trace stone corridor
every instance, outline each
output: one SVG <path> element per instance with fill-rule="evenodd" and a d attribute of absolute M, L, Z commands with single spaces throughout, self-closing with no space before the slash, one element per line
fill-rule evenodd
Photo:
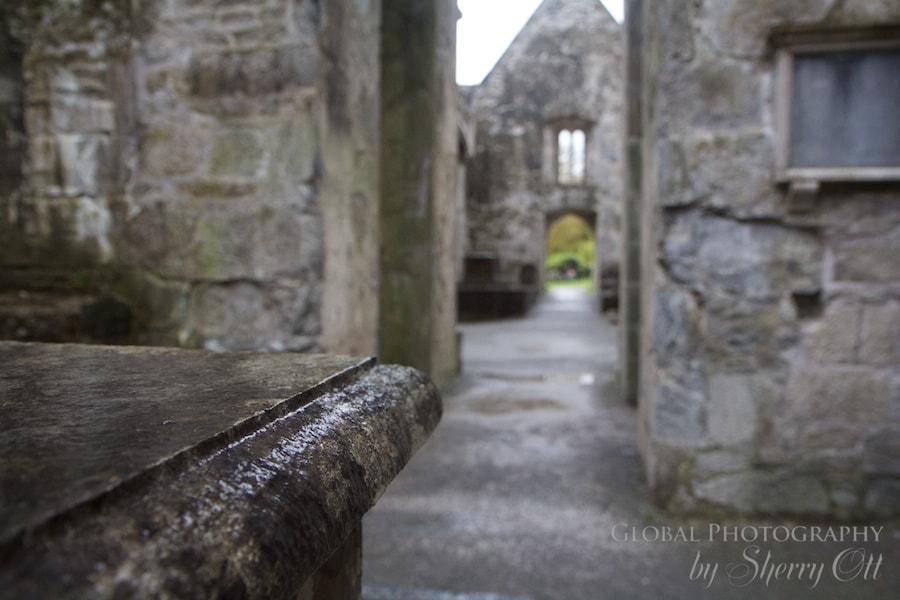
<path fill-rule="evenodd" d="M 756 578 L 730 580 L 724 571 L 729 564 L 753 567 L 742 555 L 752 544 L 710 535 L 710 527 L 749 527 L 747 535 L 767 525 L 706 520 L 687 523 L 653 513 L 647 502 L 637 445 L 635 410 L 615 402 L 616 330 L 594 312 L 592 297 L 569 291 L 544 297 L 527 318 L 463 325 L 463 373 L 444 394 L 445 415 L 437 430 L 364 520 L 364 599 L 369 600 L 465 600 L 703 598 L 884 598 L 887 590 L 897 589 L 897 575 L 883 566 L 877 576 L 837 584 L 831 573 L 831 564 L 843 549 L 863 543 L 754 544 L 762 551 Z M 774 562 L 807 562 L 826 565 L 819 582 L 762 579 L 764 555 L 771 550 Z M 896 564 L 899 544 L 885 528 L 878 543 L 863 545 L 875 556 L 883 555 L 884 565 Z M 672 543 L 627 540 L 636 528 L 640 538 L 661 535 L 664 527 L 683 536 Z M 720 565 L 710 586 L 701 578 L 699 562 Z"/>

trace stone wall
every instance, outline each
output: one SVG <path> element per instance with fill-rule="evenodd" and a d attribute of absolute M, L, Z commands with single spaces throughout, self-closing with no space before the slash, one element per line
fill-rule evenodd
<path fill-rule="evenodd" d="M 4 225 L 17 247 L 2 254 L 5 263 L 29 269 L 81 270 L 101 279 L 90 284 L 132 308 L 134 316 L 133 342 L 229 349 L 307 350 L 320 347 L 325 227 L 320 206 L 322 189 L 321 140 L 333 118 L 321 118 L 320 77 L 319 50 L 320 22 L 327 19 L 316 3 L 275 1 L 231 3 L 44 2 L 13 10 L 11 33 L 23 48 L 23 100 L 28 147 L 23 163 L 24 180 L 16 203 L 7 195 Z M 378 70 L 361 70 L 376 86 Z M 368 35 L 371 45 L 377 49 L 377 37 Z"/>
<path fill-rule="evenodd" d="M 606 264 L 618 265 L 620 249 L 619 222 L 622 202 L 621 169 L 622 104 L 621 39 L 620 28 L 598 0 L 545 0 L 482 84 L 472 90 L 472 112 L 477 122 L 476 147 L 468 163 L 467 219 L 468 223 L 467 252 L 493 255 L 499 259 L 499 279 L 507 283 L 519 283 L 522 265 L 531 265 L 543 272 L 546 230 L 555 218 L 573 211 L 596 223 L 598 258 Z M 558 185 L 556 175 L 556 134 L 561 127 L 583 127 L 588 133 L 584 182 L 574 185 Z"/>
<path fill-rule="evenodd" d="M 456 370 L 454 226 L 458 166 L 454 61 L 456 6 L 453 0 L 427 4 L 305 0 L 77 1 L 45 0 L 15 7 L 2 5 L 0 39 L 0 241 L 0 336 L 51 341 L 109 341 L 229 350 L 244 349 L 383 354 L 385 359 L 419 366 L 442 382 Z M 382 148 L 398 166 L 382 178 Z M 409 114 L 416 118 L 416 128 L 406 128 Z M 408 68 L 407 82 L 396 69 Z"/>
<path fill-rule="evenodd" d="M 807 210 L 792 207 L 789 184 L 777 182 L 775 157 L 778 132 L 774 34 L 784 30 L 831 31 L 900 23 L 900 8 L 890 3 L 824 0 L 791 3 L 739 0 L 709 2 L 667 1 L 629 3 L 640 12 L 643 58 L 642 96 L 629 107 L 643 119 L 643 161 L 628 168 L 643 170 L 641 417 L 643 448 L 650 484 L 661 504 L 682 511 L 712 510 L 850 518 L 896 516 L 900 500 L 900 412 L 900 341 L 896 325 L 900 316 L 900 271 L 895 257 L 900 253 L 900 183 L 823 182 Z"/>
<path fill-rule="evenodd" d="M 429 373 L 441 385 L 457 372 L 456 295 L 456 212 L 458 165 L 457 92 L 455 81 L 455 25 L 458 13 L 454 0 L 414 4 L 403 0 L 385 0 L 383 34 L 381 193 L 383 198 L 381 219 L 382 257 L 380 354 L 383 360 L 411 365 Z M 410 52 L 411 47 L 423 48 L 422 52 Z"/>

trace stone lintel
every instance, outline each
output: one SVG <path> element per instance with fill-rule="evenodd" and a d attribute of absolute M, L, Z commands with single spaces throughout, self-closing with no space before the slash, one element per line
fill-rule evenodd
<path fill-rule="evenodd" d="M 0 587 L 8 597 L 49 598 L 154 597 L 296 598 L 306 582 L 348 539 L 358 535 L 359 521 L 438 423 L 441 411 L 440 396 L 423 374 L 406 367 L 376 365 L 373 359 L 321 355 L 226 353 L 172 349 L 0 342 Z"/>

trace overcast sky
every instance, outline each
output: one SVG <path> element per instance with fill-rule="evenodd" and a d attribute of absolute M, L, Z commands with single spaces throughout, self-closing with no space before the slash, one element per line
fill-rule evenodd
<path fill-rule="evenodd" d="M 463 15 L 457 25 L 457 82 L 461 85 L 474 85 L 480 83 L 497 61 L 533 13 L 542 0 L 458 0 L 458 6 Z M 621 22 L 623 18 L 623 0 L 601 0 L 617 21 Z"/>

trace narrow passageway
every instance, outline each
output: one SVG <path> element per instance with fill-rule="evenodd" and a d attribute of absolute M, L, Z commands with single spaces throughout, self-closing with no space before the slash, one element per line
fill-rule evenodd
<path fill-rule="evenodd" d="M 628 548 L 617 548 L 609 533 L 615 522 L 638 518 L 643 489 L 636 443 L 634 411 L 618 403 L 614 393 L 616 331 L 594 310 L 595 299 L 584 291 L 561 289 L 545 296 L 526 318 L 463 325 L 463 375 L 444 393 L 444 418 L 436 433 L 389 489 L 364 524 L 364 580 L 367 598 L 595 598 L 595 591 L 616 568 L 609 555 Z M 616 585 L 631 588 L 641 582 L 623 581 Z M 619 562 L 634 559 L 617 554 Z"/>
<path fill-rule="evenodd" d="M 615 391 L 616 329 L 595 312 L 593 297 L 570 289 L 546 295 L 526 318 L 463 325 L 463 374 L 444 394 L 444 417 L 439 427 L 364 520 L 364 600 L 617 600 L 657 598 L 668 600 L 790 598 L 884 598 L 896 577 L 882 571 L 880 580 L 839 582 L 829 573 L 834 559 L 847 549 L 847 543 L 764 543 L 737 539 L 735 532 L 749 523 L 718 520 L 716 516 L 686 521 L 650 510 L 637 448 L 636 411 L 620 402 Z M 765 570 L 783 564 L 822 565 L 820 582 L 798 577 L 767 581 Z M 884 539 L 867 547 L 884 555 L 885 565 L 897 555 L 898 541 Z M 755 521 L 747 529 L 752 535 L 785 522 Z"/>

